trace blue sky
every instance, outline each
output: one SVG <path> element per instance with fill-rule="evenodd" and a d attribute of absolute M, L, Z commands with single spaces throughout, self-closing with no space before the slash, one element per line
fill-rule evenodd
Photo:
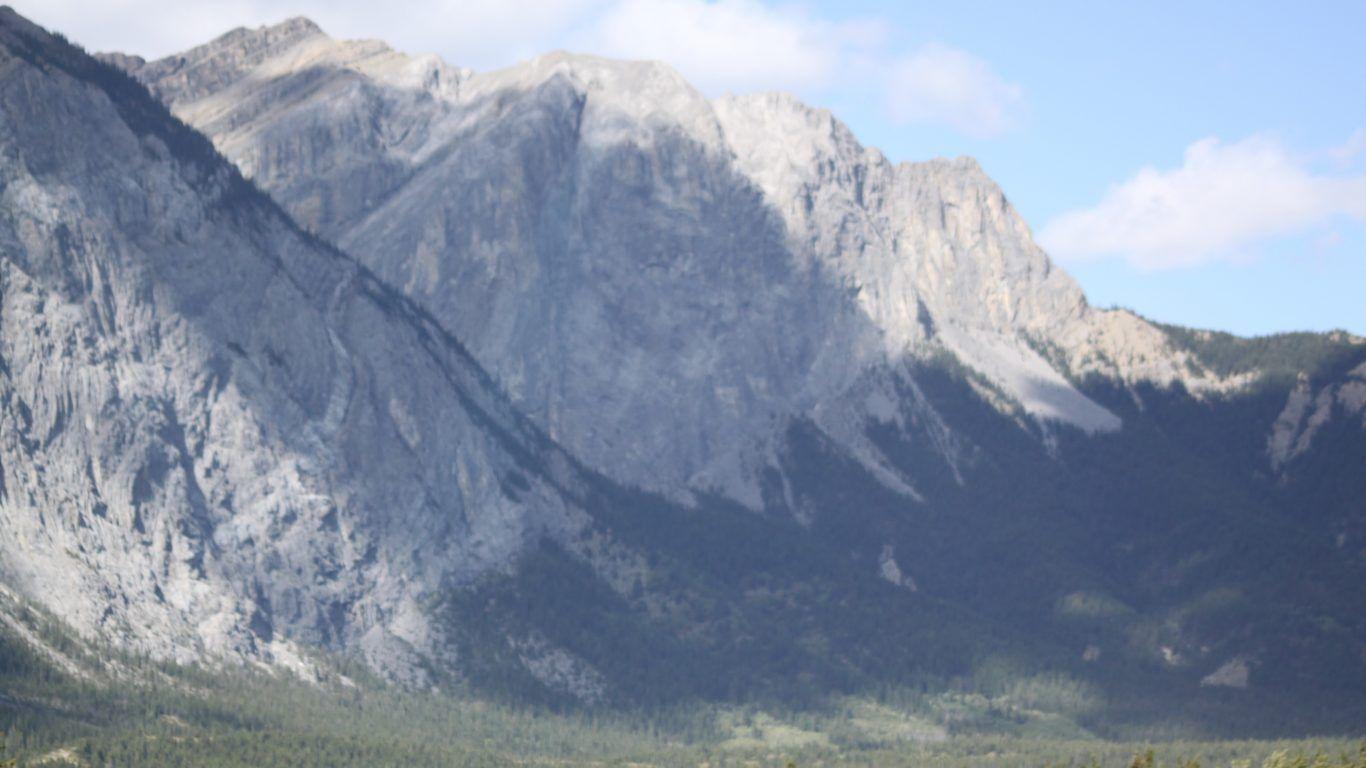
<path fill-rule="evenodd" d="M 235 26 L 252 26 L 306 14 L 337 37 L 379 37 L 409 52 L 437 52 L 452 63 L 483 70 L 555 48 L 670 61 L 707 93 L 779 89 L 832 109 L 864 140 L 897 161 L 967 153 L 997 179 L 1050 253 L 1080 281 L 1094 304 L 1127 306 L 1157 320 L 1254 334 L 1280 330 L 1345 328 L 1366 335 L 1366 10 L 1364 2 L 1239 3 L 957 2 L 769 2 L 758 0 L 328 0 L 18 0 L 17 9 L 95 50 L 121 50 L 155 57 L 191 46 Z"/>

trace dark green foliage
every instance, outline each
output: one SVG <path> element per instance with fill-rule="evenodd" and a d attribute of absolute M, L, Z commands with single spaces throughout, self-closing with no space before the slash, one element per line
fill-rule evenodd
<path fill-rule="evenodd" d="M 634 583 L 611 589 L 582 558 L 548 542 L 522 559 L 512 575 L 494 575 L 469 588 L 452 591 L 445 607 L 451 636 L 457 638 L 464 672 L 478 691 L 503 698 L 563 707 L 574 705 L 573 697 L 535 680 L 518 660 L 528 639 L 541 638 L 585 661 L 605 676 L 608 705 L 651 708 L 691 701 L 763 701 L 785 708 L 814 706 L 834 692 L 851 692 L 896 682 L 920 681 L 928 669 L 941 676 L 966 673 L 993 640 L 992 628 L 969 615 L 887 584 L 877 577 L 876 557 L 854 551 L 850 532 L 833 528 L 813 534 L 786 514 L 756 515 L 711 498 L 696 508 L 685 508 L 599 480 L 586 504 L 598 522 L 592 535 L 633 552 L 643 566 Z M 794 452 L 823 450 L 795 434 Z"/>
<path fill-rule="evenodd" d="M 1312 521 L 1325 518 L 1360 520 L 1362 473 L 1344 471 L 1335 488 L 1328 478 L 1282 481 L 1267 469 L 1266 437 L 1286 395 L 1266 388 L 1216 402 L 1151 388 L 1133 393 L 1088 382 L 1088 393 L 1125 418 L 1123 432 L 1089 437 L 1068 429 L 1055 430 L 1053 453 L 1044 450 L 1030 422 L 1013 423 L 962 386 L 962 374 L 946 366 L 917 372 L 920 387 L 957 430 L 978 440 L 966 453 L 961 486 L 917 436 L 877 426 L 869 434 L 932 501 L 890 540 L 925 591 L 948 596 L 1002 622 L 1018 648 L 1072 649 L 1072 658 L 1036 657 L 1035 664 L 1056 665 L 1103 687 L 1109 704 L 1084 722 L 1100 732 L 1157 718 L 1201 722 L 1221 733 L 1293 733 L 1315 728 L 1349 728 L 1364 716 L 1359 694 L 1366 682 L 1360 658 L 1366 627 L 1358 607 L 1366 602 L 1364 562 Z M 1197 682 L 1226 658 L 1249 649 L 1260 659 L 1253 671 L 1255 692 L 1201 689 Z M 1119 609 L 1093 619 L 1059 616 L 1056 601 L 1069 594 L 1106 594 Z M 1347 423 L 1323 437 L 1323 448 L 1358 464 L 1366 446 L 1360 426 Z M 1184 650 L 1184 663 L 1164 666 L 1157 652 L 1162 645 Z M 1092 643 L 1107 653 L 1095 663 L 1080 662 L 1081 649 Z M 950 557 L 972 566 L 954 568 Z"/>
<path fill-rule="evenodd" d="M 532 637 L 566 650 L 602 674 L 607 695 L 597 706 L 649 709 L 702 701 L 753 702 L 790 710 L 817 708 L 832 694 L 866 694 L 898 687 L 941 689 L 980 675 L 990 659 L 1010 659 L 1021 680 L 1043 675 L 1094 687 L 1088 705 L 1067 715 L 1092 732 L 1116 736 L 1179 727 L 1183 733 L 1284 734 L 1349 729 L 1366 717 L 1366 676 L 1358 660 L 1365 631 L 1366 578 L 1360 561 L 1306 524 L 1310 514 L 1335 520 L 1356 510 L 1361 473 L 1343 472 L 1337 488 L 1288 486 L 1265 470 L 1265 435 L 1283 404 L 1284 389 L 1264 388 L 1218 403 L 1151 388 L 1129 391 L 1089 381 L 1087 391 L 1126 420 L 1120 433 L 1090 436 L 1055 426 L 1049 451 L 1035 423 L 1006 417 L 978 396 L 951 360 L 916 371 L 918 386 L 957 432 L 980 441 L 963 447 L 956 470 L 922 433 L 873 424 L 868 435 L 915 484 L 922 501 L 891 491 L 808 423 L 795 422 L 766 488 L 767 513 L 755 515 L 713 498 L 690 509 L 595 478 L 583 503 L 597 521 L 592 534 L 642 559 L 632 583 L 608 587 L 591 557 L 547 544 L 529 554 L 514 571 L 450 593 L 445 610 L 472 689 L 508 701 L 534 702 L 563 710 L 581 705 L 569 692 L 528 674 L 518 648 Z M 1202 687 L 1199 681 L 1229 659 L 1250 650 L 1255 656 L 1250 691 Z M 891 586 L 877 577 L 882 549 L 888 546 L 920 591 Z M 1335 449 L 1360 457 L 1362 431 L 1349 425 L 1322 438 Z M 1080 658 L 1089 644 L 1105 650 L 1098 662 Z M 1162 661 L 1164 645 L 1185 658 L 1179 665 Z"/>
<path fill-rule="evenodd" d="M 804 765 L 897 766 L 1130 765 L 1130 755 L 1153 752 L 1152 766 L 1258 764 L 1270 768 L 1366 768 L 1365 754 L 1350 743 L 1190 742 L 1137 744 L 1008 735 L 1011 719 L 1026 717 L 1000 708 L 974 728 L 959 728 L 948 742 L 924 742 L 872 735 L 861 722 L 868 703 L 844 700 L 804 712 L 720 709 L 698 704 L 665 709 L 566 714 L 501 706 L 467 698 L 455 691 L 428 693 L 394 690 L 362 676 L 349 683 L 332 669 L 356 670 L 323 662 L 324 678 L 316 685 L 244 670 L 215 672 L 151 665 L 114 654 L 90 656 L 92 648 L 68 639 L 73 659 L 122 665 L 118 678 L 94 672 L 80 680 L 53 673 L 34 680 L 10 676 L 1 686 L 0 726 L 20 764 L 62 765 L 63 754 L 83 765 L 237 767 L 374 765 L 451 766 L 652 764 L 657 766 Z M 908 713 L 947 725 L 962 721 L 958 714 L 932 715 L 934 701 L 968 701 L 973 697 L 905 692 L 878 705 L 896 718 Z M 763 722 L 802 733 L 829 735 L 825 740 L 734 744 L 728 724 Z M 54 625 L 45 632 L 52 644 L 63 631 Z M 38 613 L 23 618 L 29 626 L 44 620 Z"/>
<path fill-rule="evenodd" d="M 1345 332 L 1321 333 L 1300 332 L 1251 337 L 1241 337 L 1222 332 L 1197 330 L 1171 325 L 1159 325 L 1175 346 L 1192 351 L 1202 363 L 1220 376 L 1257 372 L 1272 380 L 1292 379 L 1301 373 L 1315 377 L 1335 377 L 1366 358 L 1366 344 L 1355 343 Z"/>

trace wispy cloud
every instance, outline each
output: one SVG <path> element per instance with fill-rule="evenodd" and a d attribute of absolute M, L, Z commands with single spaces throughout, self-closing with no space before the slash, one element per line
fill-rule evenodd
<path fill-rule="evenodd" d="M 939 44 L 930 44 L 913 54 L 892 63 L 887 85 L 888 106 L 893 118 L 901 122 L 941 123 L 973 136 L 983 137 L 997 135 L 1019 124 L 1024 102 L 1024 91 L 1019 85 L 1008 82 L 994 71 L 987 62 L 967 52 Z"/>
<path fill-rule="evenodd" d="M 1039 233 L 1039 240 L 1054 256 L 1067 261 L 1109 256 L 1120 257 L 1145 270 L 1188 267 L 1216 261 L 1244 261 L 1262 239 L 1303 232 L 1339 216 L 1366 220 L 1366 177 L 1332 176 L 1314 172 L 1306 163 L 1270 136 L 1254 136 L 1229 145 L 1211 137 L 1188 146 L 1181 167 L 1163 171 L 1149 166 L 1113 188 L 1095 206 L 1062 214 L 1048 223 Z"/>
<path fill-rule="evenodd" d="M 1327 155 L 1340 166 L 1348 166 L 1355 162 L 1358 158 L 1366 154 L 1366 128 L 1360 128 L 1355 131 L 1344 143 L 1328 150 Z"/>
<path fill-rule="evenodd" d="M 623 0 L 606 8 L 585 41 L 585 46 L 614 56 L 661 59 L 675 66 L 705 91 L 793 90 L 808 93 L 832 86 L 869 93 L 885 105 L 888 117 L 899 123 L 939 124 L 978 138 L 998 135 L 1019 124 L 1024 104 L 1024 89 L 997 74 L 986 61 L 970 53 L 935 42 L 907 52 L 888 45 L 890 33 L 886 24 L 874 18 L 834 21 L 814 16 L 799 6 L 772 5 L 750 0 Z"/>
<path fill-rule="evenodd" d="M 606 8 L 590 29 L 584 41 L 585 46 L 610 56 L 664 60 L 677 68 L 705 91 L 789 90 L 827 86 L 846 65 L 850 55 L 882 37 L 876 21 L 833 22 L 811 16 L 801 8 L 766 5 L 752 0 L 624 0 Z"/>
<path fill-rule="evenodd" d="M 298 15 L 310 17 L 336 38 L 380 38 L 410 53 L 438 52 L 451 63 L 485 70 L 558 47 L 612 56 L 664 60 L 707 93 L 783 90 L 817 100 L 837 89 L 885 105 L 888 118 L 900 123 L 938 124 L 977 137 L 998 135 L 1019 123 L 1024 91 L 995 72 L 987 62 L 967 52 L 936 43 L 913 49 L 891 44 L 894 29 L 876 17 L 838 18 L 819 14 L 802 5 L 748 0 L 459 0 L 221 0 L 198 2 L 177 0 L 12 0 L 21 12 L 67 34 L 93 50 L 115 50 L 155 57 L 189 48 L 237 26 L 254 26 Z"/>

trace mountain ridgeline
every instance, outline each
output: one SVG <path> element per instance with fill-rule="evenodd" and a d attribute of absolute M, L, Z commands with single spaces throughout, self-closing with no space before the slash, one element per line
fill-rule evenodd
<path fill-rule="evenodd" d="M 1244 338 L 1155 324 L 1124 310 L 1097 310 L 1042 251 L 999 188 L 968 158 L 893 165 L 827 113 L 778 94 L 706 98 L 665 65 L 552 53 L 501 71 L 476 73 L 368 41 L 335 41 L 306 19 L 227 35 L 162 61 L 87 53 L 5 9 L 0 18 L 0 635 L 53 651 L 20 620 L 25 601 L 110 651 L 190 664 L 256 662 L 309 678 L 341 657 L 397 683 L 577 709 L 771 700 L 789 708 L 890 691 L 983 690 L 1061 713 L 1091 734 L 1159 720 L 1209 732 L 1349 731 L 1366 717 L 1366 342 L 1346 333 Z"/>

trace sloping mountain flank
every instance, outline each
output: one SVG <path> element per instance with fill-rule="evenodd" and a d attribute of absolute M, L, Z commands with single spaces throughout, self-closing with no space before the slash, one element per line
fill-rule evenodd
<path fill-rule="evenodd" d="M 1083 677 L 1101 674 L 1123 691 L 1136 680 L 1162 679 L 1168 693 L 1251 658 L 1253 689 L 1296 688 L 1311 679 L 1338 691 L 1362 677 L 1365 630 L 1352 605 L 1361 595 L 1363 421 L 1354 395 L 1366 345 L 1351 335 L 1294 335 L 1252 341 L 1157 325 L 1129 312 L 1090 308 L 1074 281 L 1049 262 L 999 188 L 969 159 L 892 164 L 825 112 L 775 93 L 707 99 L 665 65 L 553 53 L 502 70 L 478 73 L 399 53 L 376 41 L 336 41 L 298 18 L 275 27 L 234 31 L 199 48 L 154 62 L 123 59 L 126 66 L 310 230 L 346 249 L 457 335 L 532 421 L 604 476 L 705 508 L 732 503 L 786 518 L 904 590 L 964 608 L 1067 655 Z M 1333 621 L 1311 626 L 1294 619 L 1303 604 Z"/>
<path fill-rule="evenodd" d="M 1208 392 L 1232 386 L 1150 324 L 1127 312 L 1092 310 L 1073 281 L 1051 265 L 996 185 L 970 159 L 894 165 L 860 144 L 829 114 L 776 94 L 708 100 L 665 65 L 554 53 L 489 74 L 453 68 L 432 57 L 408 57 L 374 41 L 335 41 L 305 19 L 234 32 L 190 51 L 150 63 L 125 63 L 185 120 L 210 136 L 218 148 L 307 227 L 341 246 L 424 306 L 482 362 L 530 417 L 591 465 L 629 483 L 686 497 L 688 490 L 720 491 L 752 507 L 789 419 L 808 416 L 896 489 L 914 494 L 916 479 L 895 470 L 862 436 L 862 421 L 881 415 L 936 420 L 931 408 L 894 397 L 891 381 L 911 382 L 906 365 L 951 355 L 976 374 L 1001 407 L 1044 425 L 1112 432 L 1122 420 L 1077 389 L 1072 379 L 1089 374 Z M 956 462 L 951 438 L 941 430 L 941 452 Z"/>
<path fill-rule="evenodd" d="M 775 94 L 706 99 L 665 66 L 553 53 L 499 72 L 473 73 L 373 43 L 333 41 L 306 20 L 234 33 L 164 61 L 91 56 L 4 10 L 0 36 L 0 638 L 8 648 L 39 638 L 31 617 L 53 615 L 86 643 L 184 662 L 250 661 L 309 674 L 339 654 L 408 684 L 560 706 L 640 707 L 766 699 L 785 707 L 828 706 L 846 694 L 974 695 L 1026 718 L 1061 718 L 1083 736 L 1127 723 L 1195 722 L 1215 732 L 1274 733 L 1350 728 L 1366 715 L 1364 345 L 1349 334 L 1294 334 L 1251 340 L 1154 324 L 1125 311 L 1097 311 L 1036 246 L 1001 192 L 970 159 L 892 165 L 825 112 Z"/>
<path fill-rule="evenodd" d="M 99 649 L 185 663 L 259 662 L 309 676 L 325 663 L 318 651 L 358 657 L 387 677 L 415 685 L 468 685 L 509 695 L 590 704 L 737 697 L 781 691 L 812 697 L 863 686 L 885 674 L 909 675 L 925 663 L 967 671 L 979 649 L 1010 645 L 994 620 L 885 583 L 873 566 L 783 518 L 756 517 L 720 499 L 689 509 L 618 485 L 584 468 L 513 408 L 452 335 L 350 257 L 308 234 L 127 75 L 4 9 L 0 19 L 0 399 L 4 441 L 0 449 L 0 579 L 4 584 L 4 639 L 48 652 L 23 616 L 45 611 Z M 891 634 L 858 632 L 874 616 Z"/>
<path fill-rule="evenodd" d="M 564 496 L 554 448 L 513 411 L 450 335 L 361 266 L 304 233 L 215 153 L 208 141 L 171 117 L 139 84 L 5 10 L 0 21 L 0 356 L 0 467 L 0 568 L 5 579 L 84 633 L 185 662 L 218 656 L 291 660 L 295 643 L 365 648 L 378 664 L 410 647 L 430 648 L 433 641 L 420 607 L 442 586 L 468 581 L 546 535 L 559 538 L 583 526 L 584 514 Z"/>

